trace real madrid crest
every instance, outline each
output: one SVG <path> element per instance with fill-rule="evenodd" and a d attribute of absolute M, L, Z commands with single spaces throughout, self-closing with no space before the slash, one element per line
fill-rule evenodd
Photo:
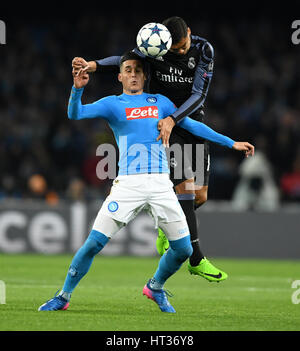
<path fill-rule="evenodd" d="M 194 57 L 190 57 L 188 63 L 188 67 L 191 69 L 195 68 L 196 64 L 195 59 Z"/>

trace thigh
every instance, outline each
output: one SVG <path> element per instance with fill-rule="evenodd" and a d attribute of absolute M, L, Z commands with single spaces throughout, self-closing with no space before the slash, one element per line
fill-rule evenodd
<path fill-rule="evenodd" d="M 117 177 L 113 183 L 109 196 L 105 199 L 99 212 L 102 215 L 113 218 L 115 220 L 126 224 L 134 218 L 143 208 L 146 205 L 147 197 L 145 192 L 141 191 L 141 184 L 143 184 L 143 179 L 141 174 L 138 178 L 134 175 L 128 176 Z"/>
<path fill-rule="evenodd" d="M 159 222 L 165 222 L 165 223 L 178 221 L 185 220 L 185 216 L 173 188 L 173 185 L 169 178 L 167 174 L 162 175 L 158 175 L 157 180 L 152 185 L 153 190 L 151 194 L 148 199 L 148 212 L 151 214 L 155 221 L 156 228 Z"/>
<path fill-rule="evenodd" d="M 188 225 L 185 219 L 180 221 L 166 223 L 162 222 L 159 223 L 160 228 L 164 231 L 168 240 L 172 241 L 180 239 L 189 235 L 190 235 Z"/>
<path fill-rule="evenodd" d="M 209 145 L 209 141 L 203 141 L 205 142 L 201 145 L 202 149 L 200 151 L 199 146 L 194 146 L 194 148 L 199 148 L 193 152 L 192 167 L 194 172 L 195 178 L 195 188 L 201 190 L 201 187 L 208 187 L 209 182 L 210 168 L 210 158 Z"/>
<path fill-rule="evenodd" d="M 175 126 L 171 134 L 169 143 L 170 147 L 166 150 L 168 158 L 170 171 L 170 178 L 175 187 L 176 186 L 181 183 L 188 179 L 193 178 L 192 164 L 192 160 L 187 149 L 191 149 L 187 145 L 191 146 L 187 136 L 181 128 Z"/>
<path fill-rule="evenodd" d="M 174 127 L 170 139 L 170 147 L 167 151 L 170 165 L 170 178 L 174 185 L 175 186 L 192 178 L 197 179 L 197 185 L 207 185 L 209 174 L 209 143 L 203 139 L 195 136 L 189 132 L 179 127 Z"/>
<path fill-rule="evenodd" d="M 99 211 L 97 215 L 93 225 L 92 230 L 95 230 L 103 234 L 109 238 L 112 238 L 124 225 L 125 227 L 125 223 L 121 222 L 118 221 L 110 217 L 103 214 Z"/>
<path fill-rule="evenodd" d="M 190 178 L 192 179 L 188 179 L 175 186 L 176 195 L 177 194 L 195 194 L 195 189 L 194 178 Z"/>
<path fill-rule="evenodd" d="M 208 194 L 208 186 L 206 185 L 202 186 L 197 186 L 195 190 L 195 201 L 198 202 L 203 203 L 207 200 Z"/>

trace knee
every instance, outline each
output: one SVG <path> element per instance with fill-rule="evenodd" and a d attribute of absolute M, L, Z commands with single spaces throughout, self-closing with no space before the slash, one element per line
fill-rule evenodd
<path fill-rule="evenodd" d="M 100 252 L 103 247 L 103 246 L 96 241 L 90 238 L 88 238 L 85 242 L 83 246 L 86 252 L 89 256 L 94 256 Z"/>
<path fill-rule="evenodd" d="M 193 249 L 190 240 L 190 235 L 188 235 L 180 239 L 173 241 L 169 241 L 170 245 L 170 249 L 166 252 L 176 257 L 176 260 L 178 260 L 178 262 L 182 263 L 192 255 L 193 251 Z"/>
<path fill-rule="evenodd" d="M 192 254 L 193 253 L 193 249 L 191 244 L 188 245 L 183 247 L 180 247 L 182 248 L 176 250 L 178 258 L 179 256 L 181 260 L 184 261 L 189 258 Z"/>
<path fill-rule="evenodd" d="M 108 241 L 110 239 L 103 234 L 94 230 L 92 230 L 84 244 L 85 248 L 85 249 L 89 254 L 94 255 L 95 255 L 101 251 Z"/>
<path fill-rule="evenodd" d="M 196 194 L 195 201 L 195 205 L 197 208 L 201 206 L 206 202 L 208 197 L 206 189 L 205 191 L 197 192 Z"/>

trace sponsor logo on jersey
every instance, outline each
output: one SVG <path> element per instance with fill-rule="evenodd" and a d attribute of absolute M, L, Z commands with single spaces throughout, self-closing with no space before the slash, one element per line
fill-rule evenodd
<path fill-rule="evenodd" d="M 148 118 L 154 118 L 158 119 L 158 110 L 157 106 L 144 106 L 146 107 L 132 108 L 125 108 L 125 109 L 127 120 L 143 119 Z"/>
<path fill-rule="evenodd" d="M 147 102 L 152 103 L 156 103 L 157 102 L 157 98 L 155 97 L 149 97 L 145 100 L 147 100 Z"/>
<path fill-rule="evenodd" d="M 192 84 L 194 80 L 194 76 L 189 76 L 191 77 L 186 76 L 182 76 L 183 73 L 182 70 L 173 69 L 173 67 L 170 67 L 170 74 L 163 73 L 157 70 L 155 73 L 156 73 L 156 77 L 159 81 L 171 83 L 184 83 Z"/>

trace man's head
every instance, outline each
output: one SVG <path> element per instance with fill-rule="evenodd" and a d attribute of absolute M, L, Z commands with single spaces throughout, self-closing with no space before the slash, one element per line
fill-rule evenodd
<path fill-rule="evenodd" d="M 121 57 L 120 64 L 120 72 L 118 76 L 118 80 L 122 83 L 123 87 L 123 92 L 130 95 L 137 94 L 142 94 L 146 77 L 144 69 L 144 63 L 140 56 L 139 56 L 133 52 L 127 52 Z"/>
<path fill-rule="evenodd" d="M 190 49 L 191 41 L 190 39 L 191 31 L 190 29 L 185 22 L 181 17 L 174 16 L 167 19 L 162 22 L 168 29 L 170 31 L 172 38 L 172 45 L 170 49 L 170 51 L 176 53 L 176 54 L 185 55 L 188 51 Z"/>

